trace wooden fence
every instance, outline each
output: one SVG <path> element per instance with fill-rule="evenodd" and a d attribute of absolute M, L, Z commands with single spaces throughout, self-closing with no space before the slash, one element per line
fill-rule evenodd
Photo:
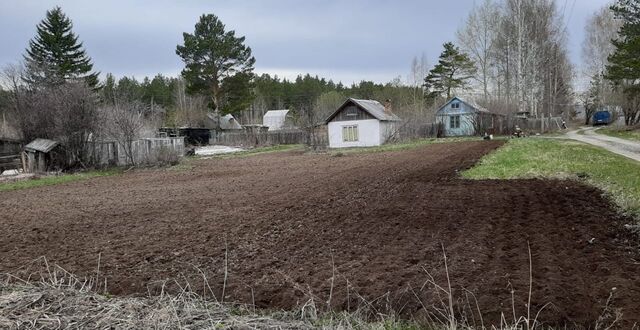
<path fill-rule="evenodd" d="M 147 138 L 134 141 L 131 144 L 131 153 L 123 145 L 113 141 L 107 141 L 90 143 L 87 151 L 90 158 L 98 165 L 116 165 L 121 166 L 128 165 L 132 165 L 132 157 L 133 159 L 133 164 L 153 164 L 157 162 L 169 161 L 173 157 L 179 158 L 184 156 L 185 152 L 185 143 L 183 137 L 168 137 L 164 138 Z"/>
<path fill-rule="evenodd" d="M 523 131 L 530 134 L 540 133 L 543 134 L 557 131 L 562 129 L 562 117 L 550 117 L 530 118 L 510 117 L 506 117 L 501 124 L 500 134 L 511 134 L 515 131 L 515 127 L 518 126 Z"/>
<path fill-rule="evenodd" d="M 267 132 L 251 130 L 245 130 L 237 132 L 218 132 L 212 136 L 209 143 L 215 145 L 241 146 L 246 147 L 294 144 L 309 144 L 309 133 L 302 130 L 267 131 Z M 315 144 L 322 145 L 328 145 L 328 137 L 326 129 L 317 129 L 314 134 Z"/>
<path fill-rule="evenodd" d="M 22 149 L 22 143 L 18 141 L 10 140 L 0 140 L 0 174 L 5 170 L 12 169 L 18 169 L 22 167 L 21 153 Z"/>
<path fill-rule="evenodd" d="M 397 132 L 393 135 L 389 142 L 400 141 L 408 141 L 416 139 L 443 137 L 443 125 L 436 123 L 429 123 L 413 121 L 402 122 L 398 127 Z"/>

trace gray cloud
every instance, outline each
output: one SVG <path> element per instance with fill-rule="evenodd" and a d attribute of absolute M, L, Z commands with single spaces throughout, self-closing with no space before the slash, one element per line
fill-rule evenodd
<path fill-rule="evenodd" d="M 230 28 L 247 38 L 247 43 L 254 51 L 257 71 L 275 73 L 286 76 L 309 72 L 348 82 L 370 79 L 383 82 L 407 73 L 411 58 L 424 52 L 434 64 L 443 42 L 455 39 L 455 32 L 473 6 L 474 0 L 429 1 L 411 0 L 400 1 L 328 0 L 295 1 L 291 0 L 258 1 L 171 1 L 167 0 L 105 1 L 60 0 L 24 1 L 0 0 L 0 65 L 19 60 L 29 40 L 35 33 L 35 26 L 44 16 L 45 11 L 59 4 L 74 22 L 74 30 L 79 34 L 95 64 L 96 69 L 104 73 L 141 76 L 159 73 L 176 75 L 182 67 L 180 60 L 175 54 L 175 46 L 182 40 L 182 32 L 191 32 L 199 16 L 204 13 L 215 13 Z M 608 0 L 558 0 L 559 8 L 565 8 L 569 25 L 571 54 L 574 62 L 579 61 L 580 47 L 586 17 L 596 9 L 606 4 Z"/>

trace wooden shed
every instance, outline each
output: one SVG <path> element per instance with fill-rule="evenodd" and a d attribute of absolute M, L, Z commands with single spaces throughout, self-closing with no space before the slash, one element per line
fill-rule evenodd
<path fill-rule="evenodd" d="M 38 138 L 26 145 L 24 149 L 25 158 L 24 160 L 25 172 L 33 173 L 40 172 L 45 172 L 55 165 L 55 158 L 56 160 L 55 150 L 60 144 L 56 141 Z"/>

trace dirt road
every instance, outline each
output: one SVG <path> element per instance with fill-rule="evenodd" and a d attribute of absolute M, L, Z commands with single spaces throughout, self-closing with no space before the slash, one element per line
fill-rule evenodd
<path fill-rule="evenodd" d="M 624 311 L 623 327 L 640 321 L 640 263 L 633 237 L 622 227 L 632 220 L 618 215 L 598 190 L 570 181 L 517 180 L 513 181 L 466 181 L 458 178 L 458 172 L 469 167 L 482 156 L 501 145 L 499 141 L 438 144 L 406 151 L 335 156 L 304 154 L 300 152 L 276 153 L 244 158 L 198 160 L 187 170 L 145 170 L 61 185 L 0 193 L 0 271 L 27 274 L 37 267 L 29 262 L 41 256 L 83 277 L 99 275 L 112 294 L 154 294 L 163 289 L 178 290 L 172 279 L 220 300 L 241 302 L 268 308 L 298 308 L 313 298 L 318 308 L 353 309 L 365 306 L 384 312 L 389 308 L 406 316 L 416 315 L 441 304 L 428 282 L 427 270 L 440 286 L 446 283 L 442 248 L 446 251 L 457 311 L 470 319 L 479 320 L 473 293 L 486 322 L 498 322 L 501 313 L 512 315 L 512 289 L 517 316 L 525 315 L 529 278 L 528 243 L 532 251 L 533 279 L 532 312 L 549 303 L 538 319 L 552 325 L 592 325 L 603 312 L 607 298 L 614 293 L 613 306 Z"/>
<path fill-rule="evenodd" d="M 600 134 L 597 133 L 597 128 L 591 127 L 583 127 L 583 128 L 573 131 L 567 133 L 566 136 L 571 139 L 594 145 L 605 149 L 609 151 L 635 160 L 640 162 L 640 143 L 632 141 Z"/>

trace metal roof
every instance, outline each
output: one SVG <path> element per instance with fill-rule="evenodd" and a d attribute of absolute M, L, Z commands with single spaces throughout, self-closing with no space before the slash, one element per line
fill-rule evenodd
<path fill-rule="evenodd" d="M 381 121 L 400 121 L 401 119 L 390 111 L 385 109 L 384 105 L 377 101 L 373 100 L 364 100 L 358 99 L 350 98 L 333 113 L 329 116 L 325 122 L 327 123 L 333 119 L 344 107 L 350 103 L 354 103 L 368 113 L 377 119 Z"/>
<path fill-rule="evenodd" d="M 286 117 L 287 113 L 288 115 L 289 110 L 268 110 L 264 115 L 264 117 Z"/>
<path fill-rule="evenodd" d="M 222 116 L 220 116 L 219 121 L 219 128 L 225 130 L 242 129 L 242 127 L 237 121 L 233 115 L 229 114 Z M 218 121 L 215 114 L 213 113 L 209 113 L 208 112 L 207 117 L 214 122 Z"/>
<path fill-rule="evenodd" d="M 59 142 L 51 140 L 38 138 L 34 140 L 25 146 L 25 149 L 33 151 L 37 151 L 41 152 L 46 153 L 50 152 L 52 149 L 59 145 Z"/>
<path fill-rule="evenodd" d="M 439 111 L 446 107 L 447 106 L 453 101 L 457 99 L 459 101 L 466 104 L 478 112 L 487 113 L 492 113 L 492 112 L 472 101 L 469 101 L 457 96 L 455 96 L 448 101 L 442 106 L 440 107 L 438 111 Z"/>

